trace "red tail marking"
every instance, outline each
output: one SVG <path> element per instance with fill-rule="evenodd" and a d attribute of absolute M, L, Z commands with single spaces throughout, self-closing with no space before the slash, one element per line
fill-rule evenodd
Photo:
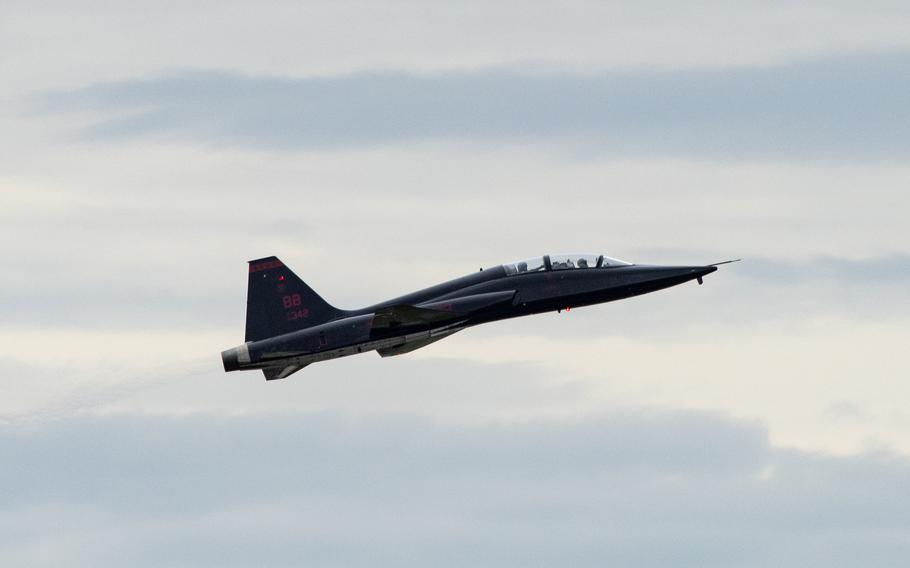
<path fill-rule="evenodd" d="M 272 261 L 268 261 L 250 265 L 249 270 L 250 273 L 271 269 L 284 267 L 283 262 L 276 260 Z"/>

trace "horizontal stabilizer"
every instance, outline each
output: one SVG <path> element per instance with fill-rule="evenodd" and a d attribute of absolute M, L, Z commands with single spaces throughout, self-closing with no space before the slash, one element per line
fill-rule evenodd
<path fill-rule="evenodd" d="M 288 365 L 290 366 L 278 367 L 280 366 L 272 367 L 263 368 L 262 370 L 267 381 L 283 379 L 304 368 L 307 365 Z"/>

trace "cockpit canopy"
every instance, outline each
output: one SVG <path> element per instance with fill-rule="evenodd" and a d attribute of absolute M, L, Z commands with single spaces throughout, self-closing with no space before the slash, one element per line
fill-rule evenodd
<path fill-rule="evenodd" d="M 632 265 L 627 262 L 604 255 L 588 254 L 558 254 L 532 258 L 502 265 L 507 275 L 511 275 L 529 272 L 538 272 L 552 270 L 579 269 L 600 269 Z"/>

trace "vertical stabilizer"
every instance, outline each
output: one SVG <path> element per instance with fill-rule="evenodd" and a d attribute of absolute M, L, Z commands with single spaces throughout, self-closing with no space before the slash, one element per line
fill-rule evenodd
<path fill-rule="evenodd" d="M 249 261 L 249 274 L 245 341 L 255 341 L 324 323 L 340 315 L 341 311 L 326 302 L 292 271 L 288 268 L 275 256 Z"/>

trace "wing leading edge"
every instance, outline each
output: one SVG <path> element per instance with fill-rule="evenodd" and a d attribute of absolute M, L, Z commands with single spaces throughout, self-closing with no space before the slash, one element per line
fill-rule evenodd
<path fill-rule="evenodd" d="M 416 350 L 422 348 L 447 337 L 461 330 L 456 329 L 446 333 L 422 339 L 410 341 L 397 346 L 376 350 L 381 357 L 387 357 L 405 354 Z"/>

